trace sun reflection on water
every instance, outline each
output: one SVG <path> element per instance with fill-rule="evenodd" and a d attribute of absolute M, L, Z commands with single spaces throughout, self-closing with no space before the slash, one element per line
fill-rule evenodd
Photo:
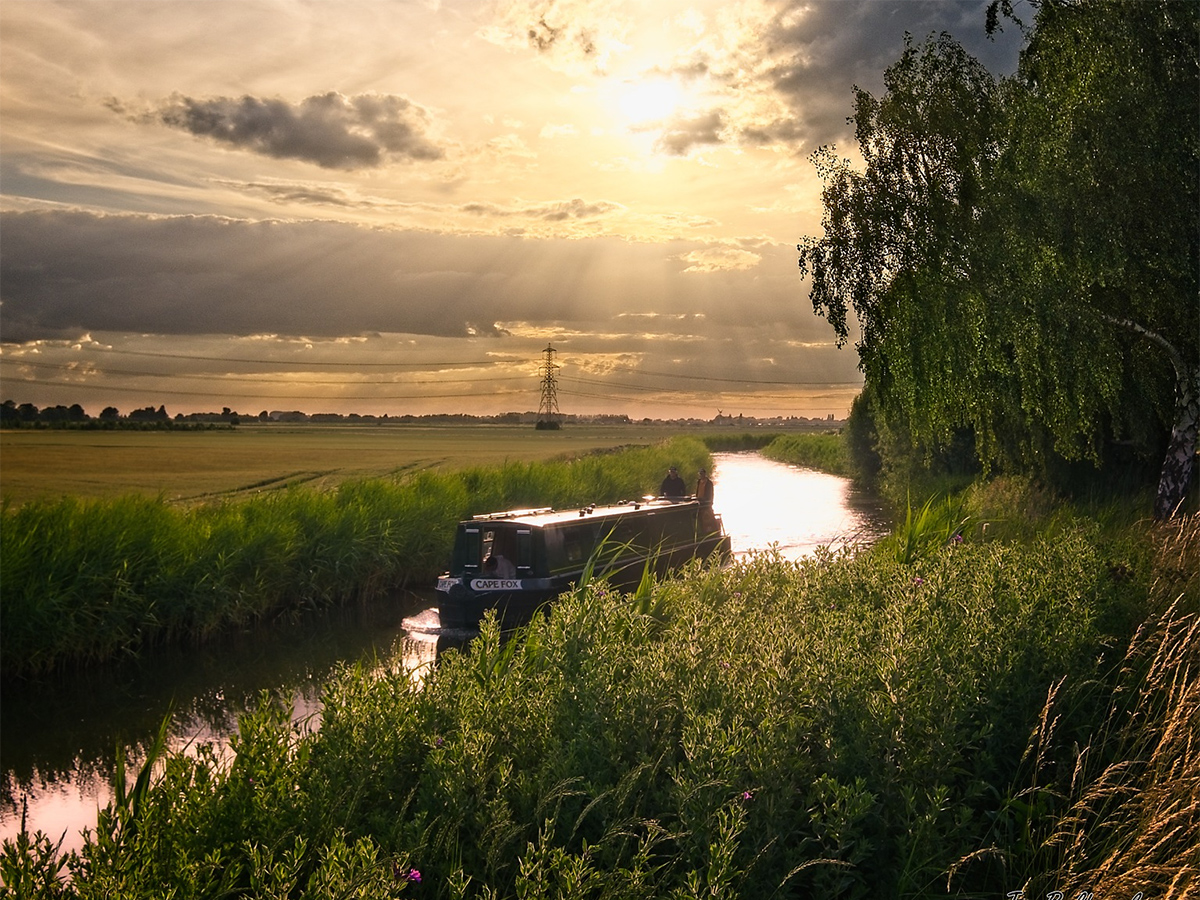
<path fill-rule="evenodd" d="M 775 547 L 783 558 L 794 560 L 810 555 L 820 546 L 868 542 L 884 532 L 882 513 L 878 505 L 859 496 L 846 479 L 769 460 L 755 453 L 715 453 L 714 457 L 715 509 L 721 515 L 736 558 Z"/>

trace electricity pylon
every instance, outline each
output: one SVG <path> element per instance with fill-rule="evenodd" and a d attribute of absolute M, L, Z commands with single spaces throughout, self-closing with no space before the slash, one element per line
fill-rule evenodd
<path fill-rule="evenodd" d="M 540 371 L 542 377 L 541 392 L 536 429 L 541 430 L 556 430 L 560 428 L 559 412 L 557 397 L 557 381 L 555 373 L 558 367 L 553 361 L 555 352 L 554 348 L 549 344 L 544 352 L 544 358 Z"/>

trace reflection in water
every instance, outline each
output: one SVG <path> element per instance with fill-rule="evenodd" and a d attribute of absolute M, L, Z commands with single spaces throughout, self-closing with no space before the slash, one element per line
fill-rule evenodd
<path fill-rule="evenodd" d="M 171 748 L 183 752 L 201 742 L 222 743 L 235 730 L 239 715 L 255 706 L 264 692 L 292 701 L 294 720 L 318 727 L 321 687 L 343 662 L 401 666 L 419 684 L 444 648 L 464 645 L 472 634 L 441 631 L 431 590 L 360 610 L 351 610 L 264 632 L 244 635 L 219 646 L 167 652 L 131 663 L 40 682 L 5 683 L 0 711 L 0 756 L 4 769 L 0 790 L 0 838 L 13 838 L 19 830 L 22 803 L 28 803 L 30 831 L 41 829 L 54 840 L 65 834 L 63 851 L 82 847 L 81 829 L 95 826 L 97 809 L 108 803 L 116 746 L 125 745 L 132 768 L 137 766 L 164 717 L 171 713 Z M 795 560 L 822 545 L 868 540 L 881 532 L 879 510 L 855 494 L 843 479 L 768 461 L 756 454 L 714 454 L 715 509 L 722 514 L 736 556 L 775 546 L 783 557 Z"/>
<path fill-rule="evenodd" d="M 343 662 L 392 659 L 403 634 L 403 615 L 430 604 L 429 595 L 408 594 L 370 608 L 339 611 L 294 624 L 278 625 L 202 648 L 164 651 L 131 662 L 48 679 L 4 683 L 0 712 L 0 755 L 4 769 L 0 790 L 0 837 L 7 839 L 19 832 L 22 803 L 28 805 L 29 830 L 41 829 L 54 840 L 65 833 L 64 850 L 82 847 L 81 828 L 95 825 L 97 809 L 109 803 L 117 744 L 125 747 L 131 768 L 136 768 L 164 718 L 170 714 L 169 745 L 176 753 L 205 742 L 220 744 L 236 729 L 239 716 L 256 707 L 265 692 L 292 703 L 294 721 L 310 727 L 319 720 L 321 686 Z"/>
<path fill-rule="evenodd" d="M 721 515 L 736 558 L 752 551 L 775 547 L 783 558 L 795 560 L 810 554 L 821 545 L 837 546 L 873 541 L 886 531 L 880 506 L 854 490 L 846 479 L 773 461 L 753 453 L 715 453 L 714 458 L 715 508 Z"/>

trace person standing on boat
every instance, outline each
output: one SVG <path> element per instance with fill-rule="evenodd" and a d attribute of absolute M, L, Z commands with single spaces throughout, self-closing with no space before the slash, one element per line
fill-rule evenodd
<path fill-rule="evenodd" d="M 713 483 L 707 475 L 706 469 L 702 468 L 699 471 L 695 495 L 698 501 L 704 506 L 711 507 L 713 503 L 714 487 Z"/>
<path fill-rule="evenodd" d="M 677 467 L 670 465 L 668 473 L 661 484 L 659 494 L 662 496 L 672 498 L 683 498 L 686 494 L 686 485 L 682 478 L 678 474 Z"/>

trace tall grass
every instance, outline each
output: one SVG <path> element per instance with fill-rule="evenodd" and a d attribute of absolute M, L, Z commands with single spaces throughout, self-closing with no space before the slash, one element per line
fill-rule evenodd
<path fill-rule="evenodd" d="M 490 617 L 469 649 L 445 654 L 422 688 L 401 671 L 347 669 L 328 687 L 319 731 L 291 729 L 287 712 L 270 701 L 243 721 L 232 760 L 208 752 L 168 758 L 139 808 L 140 828 L 94 834 L 69 864 L 68 896 L 320 896 L 330 883 L 365 886 L 354 896 L 684 898 L 1001 896 L 1022 886 L 1037 863 L 1046 877 L 1120 868 L 1113 843 L 1073 856 L 1047 854 L 1043 821 L 1063 824 L 1095 807 L 1085 786 L 1073 792 L 1069 749 L 1091 743 L 1105 748 L 1104 772 L 1130 754 L 1148 761 L 1122 789 L 1122 814 L 1107 819 L 1119 845 L 1140 846 L 1127 826 L 1149 819 L 1153 801 L 1133 789 L 1162 779 L 1172 797 L 1162 831 L 1144 831 L 1147 847 L 1161 835 L 1174 842 L 1164 867 L 1187 865 L 1185 842 L 1170 829 L 1190 811 L 1194 755 L 1194 628 L 1177 607 L 1139 641 L 1164 651 L 1121 661 L 1135 626 L 1167 592 L 1195 594 L 1194 575 L 1142 537 L 1110 532 L 1088 519 L 1051 519 L 1038 535 L 944 543 L 904 564 L 885 547 L 852 555 L 828 552 L 796 564 L 765 553 L 720 570 L 695 564 L 681 575 L 642 589 L 636 602 L 593 580 L 506 641 Z M 1159 701 L 1118 703 L 1132 743 L 1114 747 L 1102 726 L 1111 690 L 1136 672 L 1149 674 Z M 6 847 L 7 871 L 24 871 L 18 848 Z M 1030 734 L 1044 736 L 1044 750 L 1025 754 Z"/>
<path fill-rule="evenodd" d="M 1154 527 L 1159 545 L 1151 586 L 1152 613 L 1135 632 L 1114 678 L 1107 682 L 1100 714 L 1082 737 L 1062 725 L 1078 715 L 1079 691 L 1072 695 L 1061 682 L 1053 684 L 1027 749 L 1022 777 L 1008 804 L 1026 817 L 1023 838 L 1016 847 L 991 847 L 962 862 L 969 867 L 980 856 L 997 855 L 1028 897 L 1059 890 L 1072 897 L 1082 892 L 1099 897 L 1142 895 L 1182 900 L 1200 889 L 1200 741 L 1200 579 L 1200 518 L 1194 516 Z M 1129 571 L 1110 569 L 1110 577 L 1129 578 Z"/>
<path fill-rule="evenodd" d="M 831 432 L 816 434 L 789 434 L 777 436 L 761 450 L 764 456 L 784 463 L 816 469 L 823 472 L 844 477 L 854 476 L 843 435 Z"/>
<path fill-rule="evenodd" d="M 909 565 L 948 544 L 964 540 L 964 533 L 971 520 L 965 509 L 965 500 L 961 497 L 942 497 L 932 496 L 917 510 L 909 502 L 904 520 L 900 523 L 893 534 L 884 540 L 884 545 L 893 552 L 898 562 Z"/>
<path fill-rule="evenodd" d="M 430 583 L 448 559 L 456 521 L 471 514 L 523 505 L 558 506 L 608 501 L 655 492 L 668 464 L 690 472 L 709 462 L 708 452 L 698 440 L 680 438 L 661 445 L 549 462 L 513 463 L 449 473 L 421 473 L 398 479 L 348 482 L 328 493 L 298 486 L 252 499 L 185 508 L 138 496 L 86 501 L 69 498 L 4 508 L 0 540 L 1 599 L 0 662 L 6 675 L 33 673 L 116 658 L 153 644 L 205 640 L 228 629 L 246 627 L 283 615 L 370 599 L 407 585 Z"/>
<path fill-rule="evenodd" d="M 732 452 L 761 450 L 779 437 L 778 433 L 770 432 L 761 433 L 747 432 L 734 432 L 730 433 L 715 433 L 706 435 L 702 438 L 705 444 L 712 452 Z"/>

